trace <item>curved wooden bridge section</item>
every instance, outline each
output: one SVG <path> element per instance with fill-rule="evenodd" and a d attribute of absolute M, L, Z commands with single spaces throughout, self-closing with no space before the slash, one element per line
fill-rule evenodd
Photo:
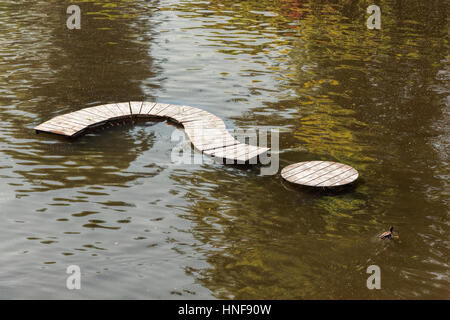
<path fill-rule="evenodd" d="M 35 127 L 36 132 L 46 132 L 73 138 L 85 133 L 90 129 L 102 126 L 114 121 L 137 118 L 146 118 L 155 119 L 162 118 L 169 119 L 183 126 L 186 134 L 196 149 L 212 157 L 239 163 L 254 162 L 259 157 L 267 152 L 269 148 L 255 146 L 242 143 L 237 140 L 228 132 L 222 119 L 204 110 L 193 107 L 151 102 L 123 102 L 125 103 L 109 104 L 86 108 L 70 113 L 55 117 Z"/>

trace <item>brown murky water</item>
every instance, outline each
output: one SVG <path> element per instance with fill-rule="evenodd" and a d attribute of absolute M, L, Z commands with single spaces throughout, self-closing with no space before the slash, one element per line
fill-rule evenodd
<path fill-rule="evenodd" d="M 2 1 L 0 5 L 0 177 L 0 298 L 259 298 L 282 299 L 315 298 L 450 298 L 449 242 L 449 59 L 447 9 L 445 1 L 375 1 L 382 9 L 382 30 L 368 30 L 366 25 L 368 1 L 293 1 L 81 1 L 82 29 L 69 31 L 66 27 L 68 1 Z M 278 128 L 280 132 L 280 166 L 307 160 L 341 161 L 358 169 L 362 177 L 354 187 L 338 194 L 296 189 L 282 181 L 279 175 L 259 176 L 259 167 L 243 169 L 218 164 L 178 165 L 171 163 L 171 150 L 179 143 L 170 139 L 176 129 L 162 122 L 112 128 L 71 142 L 50 135 L 35 135 L 32 127 L 54 116 L 102 103 L 143 100 L 199 106 L 223 118 L 230 128 Z M 82 290 L 66 290 L 67 265 L 79 265 L 82 272 Z M 366 289 L 367 267 L 373 264 L 381 266 L 381 290 Z M 400 233 L 401 242 L 379 242 L 375 237 L 392 223 Z"/>

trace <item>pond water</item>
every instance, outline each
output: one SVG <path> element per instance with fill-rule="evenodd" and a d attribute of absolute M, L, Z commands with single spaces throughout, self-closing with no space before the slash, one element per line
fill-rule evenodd
<path fill-rule="evenodd" d="M 187 299 L 220 298 L 261 299 L 349 299 L 450 298 L 449 246 L 449 126 L 450 122 L 448 25 L 446 1 L 376 1 L 382 9 L 382 30 L 367 30 L 367 1 L 232 0 L 190 1 L 86 1 L 81 2 L 81 30 L 68 30 L 66 25 L 68 1 L 1 1 L 0 6 L 0 120 L 0 298 L 114 298 Z M 337 193 L 295 188 L 283 181 L 279 175 L 260 175 L 260 166 L 242 168 L 212 163 L 180 164 L 171 163 L 171 150 L 179 144 L 170 137 L 181 130 L 163 122 L 118 126 L 71 141 L 45 134 L 36 135 L 32 127 L 52 117 L 93 105 L 127 101 L 154 101 L 200 107 L 224 119 L 229 128 L 279 129 L 279 169 L 295 162 L 311 160 L 339 161 L 355 167 L 361 175 L 355 186 Z M 79 265 L 82 273 L 81 290 L 66 289 L 67 266 Z M 381 271 L 381 290 L 368 290 L 366 268 L 377 264 Z M 399 233 L 401 242 L 379 241 L 375 238 L 392 224 Z"/>

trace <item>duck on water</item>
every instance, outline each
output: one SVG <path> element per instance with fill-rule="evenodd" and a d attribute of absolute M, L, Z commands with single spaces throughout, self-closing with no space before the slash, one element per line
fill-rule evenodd
<path fill-rule="evenodd" d="M 392 226 L 390 226 L 389 229 L 389 231 L 383 232 L 380 236 L 379 234 L 379 238 L 384 240 L 385 239 L 399 239 L 399 237 L 398 235 L 394 235 L 393 232 L 394 227 Z"/>

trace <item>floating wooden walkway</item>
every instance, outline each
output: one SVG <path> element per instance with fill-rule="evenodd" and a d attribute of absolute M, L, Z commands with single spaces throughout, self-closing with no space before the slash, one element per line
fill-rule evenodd
<path fill-rule="evenodd" d="M 347 165 L 340 163 L 324 161 L 309 161 L 307 162 L 301 162 L 290 165 L 284 168 L 281 172 L 282 177 L 286 180 L 293 183 L 302 185 L 318 187 L 335 187 L 344 185 L 354 182 L 358 177 L 358 172 L 353 168 Z"/>
<path fill-rule="evenodd" d="M 138 118 L 167 118 L 183 126 L 186 134 L 196 149 L 212 157 L 239 163 L 244 163 L 248 162 L 255 163 L 258 158 L 267 152 L 269 148 L 248 145 L 240 142 L 230 135 L 222 119 L 202 109 L 192 107 L 150 102 L 126 102 L 122 103 L 101 105 L 80 110 L 53 118 L 35 127 L 36 133 L 45 132 L 70 137 L 75 137 L 85 133 L 89 130 L 118 120 Z"/>
<path fill-rule="evenodd" d="M 125 102 L 121 103 L 101 105 L 80 110 L 53 118 L 35 127 L 36 133 L 45 132 L 70 137 L 76 137 L 87 132 L 91 129 L 105 125 L 110 122 L 120 121 L 126 119 L 146 118 L 155 119 L 169 119 L 183 126 L 187 135 L 195 148 L 211 157 L 226 160 L 226 163 L 257 163 L 258 158 L 267 152 L 269 148 L 250 145 L 240 142 L 230 135 L 222 119 L 204 110 L 193 107 L 150 102 Z M 351 183 L 358 178 L 358 173 L 354 168 L 340 163 L 324 161 L 297 162 L 282 169 L 281 174 L 284 179 L 295 184 L 318 187 L 336 187 Z"/>

